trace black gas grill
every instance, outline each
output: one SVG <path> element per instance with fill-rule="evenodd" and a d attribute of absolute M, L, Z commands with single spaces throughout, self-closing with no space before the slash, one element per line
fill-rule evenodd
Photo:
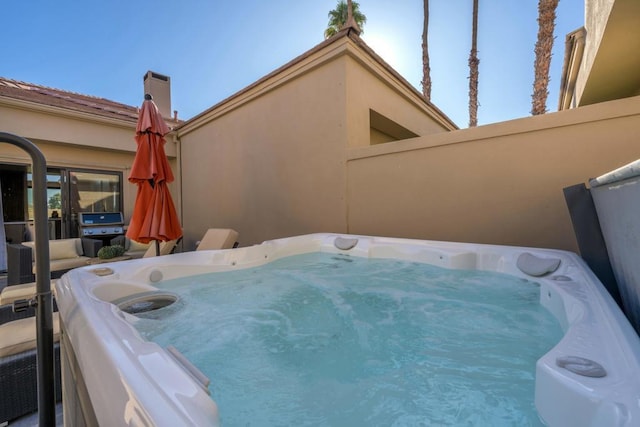
<path fill-rule="evenodd" d="M 79 226 L 80 230 L 80 236 L 85 237 L 94 237 L 106 240 L 124 234 L 124 220 L 122 212 L 111 212 L 89 213 L 84 212 L 79 214 L 80 218 Z"/>

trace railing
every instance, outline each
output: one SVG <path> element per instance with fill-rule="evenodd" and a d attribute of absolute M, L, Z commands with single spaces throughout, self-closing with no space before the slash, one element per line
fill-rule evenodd
<path fill-rule="evenodd" d="M 0 143 L 8 143 L 23 149 L 31 156 L 32 162 L 34 214 L 35 225 L 36 277 L 36 296 L 34 300 L 28 301 L 26 305 L 36 307 L 37 367 L 39 422 L 40 426 L 55 426 L 54 360 L 53 317 L 52 295 L 50 284 L 49 243 L 48 229 L 46 161 L 41 151 L 30 140 L 8 133 L 0 132 Z M 14 310 L 20 309 L 14 302 Z"/>

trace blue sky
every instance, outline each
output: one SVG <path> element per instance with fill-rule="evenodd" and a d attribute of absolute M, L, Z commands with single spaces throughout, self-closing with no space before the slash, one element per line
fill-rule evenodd
<path fill-rule="evenodd" d="M 182 119 L 190 118 L 238 91 L 321 42 L 328 21 L 327 14 L 336 4 L 337 0 L 246 0 L 242 2 L 210 0 L 184 0 L 179 2 L 163 0 L 56 1 L 40 0 L 5 0 L 3 4 L 3 44 L 0 76 L 109 99 L 135 106 L 141 104 L 143 95 L 142 77 L 148 69 L 170 76 L 172 87 L 172 107 Z M 530 115 L 535 40 L 537 35 L 537 0 L 480 0 L 478 47 L 480 62 L 478 123 L 482 125 Z M 468 126 L 468 60 L 471 38 L 471 0 L 430 0 L 429 44 L 432 82 L 432 102 L 462 128 Z M 419 90 L 422 76 L 421 44 L 423 13 L 421 0 L 359 0 L 360 8 L 368 18 L 361 38 Z M 565 34 L 584 25 L 584 0 L 559 0 L 547 109 L 556 112 L 564 51 Z"/>

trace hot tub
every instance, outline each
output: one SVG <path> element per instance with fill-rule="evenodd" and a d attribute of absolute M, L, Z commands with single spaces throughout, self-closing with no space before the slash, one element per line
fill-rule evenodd
<path fill-rule="evenodd" d="M 539 283 L 541 303 L 557 320 L 565 333 L 560 342 L 538 360 L 535 367 L 535 404 L 541 419 L 550 426 L 631 426 L 640 423 L 640 339 L 602 285 L 577 255 L 563 251 L 375 237 L 328 234 L 315 234 L 270 241 L 252 247 L 221 251 L 202 251 L 85 267 L 71 271 L 56 283 L 56 295 L 61 318 L 64 386 L 63 394 L 64 414 L 73 424 L 76 417 L 103 425 L 219 425 L 218 408 L 209 395 L 208 379 L 179 352 L 144 340 L 132 324 L 136 313 L 171 304 L 176 298 L 169 293 L 154 286 L 162 282 L 186 276 L 256 267 L 291 255 L 320 252 L 367 258 L 388 258 L 429 264 L 450 269 L 496 271 Z"/>

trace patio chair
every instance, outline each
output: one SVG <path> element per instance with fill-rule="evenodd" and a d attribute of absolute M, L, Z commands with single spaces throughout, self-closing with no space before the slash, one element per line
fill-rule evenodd
<path fill-rule="evenodd" d="M 175 250 L 176 246 L 180 239 L 176 239 L 164 242 L 160 242 L 159 247 L 160 252 L 158 255 L 156 252 L 156 246 L 155 241 L 151 243 L 146 251 L 143 256 L 143 258 L 167 255 L 171 254 Z"/>
<path fill-rule="evenodd" d="M 149 244 L 145 244 L 137 242 L 123 235 L 114 238 L 110 240 L 110 245 L 119 245 L 124 247 L 125 251 L 124 255 L 132 258 L 130 259 L 135 259 L 142 258 L 149 248 L 149 247 L 154 245 Z"/>
<path fill-rule="evenodd" d="M 102 240 L 82 237 L 76 238 L 49 240 L 49 247 L 50 269 L 51 278 L 58 278 L 71 269 L 85 265 L 89 259 L 97 256 L 97 252 L 102 246 Z M 7 244 L 7 284 L 12 285 L 33 282 L 35 278 L 35 248 L 35 242 L 31 241 L 17 244 Z"/>
<path fill-rule="evenodd" d="M 238 239 L 239 233 L 232 229 L 209 228 L 206 232 L 201 241 L 197 244 L 196 251 L 204 250 L 229 249 L 239 247 Z"/>
<path fill-rule="evenodd" d="M 38 410 L 37 380 L 37 360 L 36 337 L 35 308 L 30 308 L 20 313 L 13 313 L 11 305 L 0 306 L 0 390 L 2 390 L 2 397 L 0 401 L 0 426 L 24 415 L 32 413 Z M 62 399 L 60 364 L 59 329 L 58 314 L 54 312 L 54 359 L 55 397 L 57 402 Z"/>

